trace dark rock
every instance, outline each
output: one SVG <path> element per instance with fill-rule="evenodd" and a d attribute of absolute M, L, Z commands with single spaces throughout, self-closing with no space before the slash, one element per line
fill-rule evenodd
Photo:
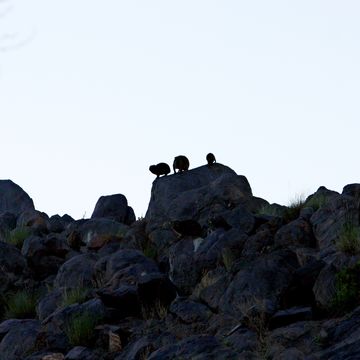
<path fill-rule="evenodd" d="M 65 256 L 70 250 L 65 238 L 60 235 L 55 235 L 51 234 L 43 237 L 33 235 L 26 238 L 24 241 L 21 252 L 26 257 L 31 268 L 35 269 L 35 272 L 46 276 L 49 274 L 53 274 L 57 272 L 59 267 L 65 260 Z M 46 257 L 51 257 L 51 261 L 41 261 Z M 54 257 L 60 258 L 57 262 Z"/>
<path fill-rule="evenodd" d="M 149 355 L 148 360 L 173 359 L 178 359 L 182 358 L 186 359 L 195 358 L 199 360 L 214 359 L 235 359 L 239 357 L 234 351 L 221 344 L 215 337 L 203 335 L 199 335 L 186 338 L 178 343 L 162 347 Z"/>
<path fill-rule="evenodd" d="M 348 314 L 343 318 L 326 321 L 323 325 L 323 330 L 327 337 L 322 339 L 324 349 L 316 352 L 312 352 L 310 356 L 305 359 L 308 360 L 334 360 L 359 359 L 360 335 L 360 309 L 359 307 L 352 312 Z"/>
<path fill-rule="evenodd" d="M 69 215 L 66 214 L 62 216 L 58 215 L 54 215 L 50 217 L 49 222 L 49 231 L 53 233 L 60 233 L 64 231 L 67 227 L 70 224 L 76 220 L 72 219 Z"/>
<path fill-rule="evenodd" d="M 197 299 L 205 304 L 211 309 L 216 312 L 218 312 L 218 308 L 219 302 L 221 298 L 225 292 L 230 282 L 230 276 L 228 272 L 222 267 L 217 268 L 209 271 L 202 277 L 200 282 L 197 285 L 192 295 L 193 298 Z"/>
<path fill-rule="evenodd" d="M 301 218 L 299 218 L 278 229 L 280 230 L 275 234 L 274 242 L 275 246 L 282 246 L 284 247 L 293 245 L 296 246 L 302 246 L 315 247 L 316 243 L 316 240 L 313 234 L 312 228 L 309 222 Z"/>
<path fill-rule="evenodd" d="M 53 346 L 57 346 L 62 349 L 67 347 L 67 340 L 64 332 L 65 332 L 73 318 L 85 314 L 91 314 L 99 321 L 105 318 L 106 314 L 106 310 L 103 304 L 100 299 L 93 299 L 81 304 L 73 304 L 59 309 L 43 320 L 42 325 L 42 330 L 46 332 L 48 343 Z"/>
<path fill-rule="evenodd" d="M 26 192 L 19 186 L 10 180 L 0 180 L 0 213 L 9 212 L 18 215 L 22 212 L 28 210 L 34 210 L 34 205 L 32 200 Z"/>
<path fill-rule="evenodd" d="M 269 324 L 269 328 L 272 329 L 285 326 L 295 322 L 301 321 L 312 320 L 312 307 L 295 307 L 289 309 L 277 311 L 271 318 Z"/>
<path fill-rule="evenodd" d="M 26 275 L 27 271 L 27 264 L 25 259 L 22 255 L 20 251 L 14 246 L 0 241 L 0 262 L 1 266 L 0 281 L 0 292 L 5 292 L 10 286 L 19 281 Z"/>
<path fill-rule="evenodd" d="M 352 184 L 349 184 L 344 187 L 342 193 L 344 195 L 346 195 L 354 197 L 356 199 L 360 199 L 360 184 L 356 183 Z"/>
<path fill-rule="evenodd" d="M 294 272 L 292 281 L 289 285 L 282 296 L 282 306 L 287 308 L 290 307 L 304 305 L 315 305 L 315 297 L 313 292 L 313 288 L 320 272 L 325 265 L 323 261 L 314 259 L 313 260 L 305 264 Z"/>
<path fill-rule="evenodd" d="M 202 304 L 189 300 L 179 298 L 172 303 L 169 309 L 169 313 L 170 312 L 178 317 L 181 321 L 185 323 L 192 324 L 199 322 L 207 322 L 212 314 L 208 307 Z"/>
<path fill-rule="evenodd" d="M 197 221 L 189 219 L 190 220 L 174 221 L 172 222 L 172 226 L 175 231 L 182 236 L 193 236 L 198 237 L 202 235 L 202 228 L 200 224 Z"/>
<path fill-rule="evenodd" d="M 199 238 L 192 240 L 184 238 L 172 246 L 169 250 L 169 257 L 170 269 L 169 274 L 170 278 L 180 291 L 184 294 L 190 294 L 193 290 L 195 286 L 200 280 L 203 273 L 214 268 L 220 263 L 224 262 L 230 266 L 232 261 L 234 261 L 237 254 L 240 255 L 242 247 L 248 236 L 238 229 L 233 229 L 227 232 L 219 229 L 208 235 L 205 239 Z"/>
<path fill-rule="evenodd" d="M 188 219 L 199 220 L 201 215 L 205 222 L 216 207 L 220 211 L 234 207 L 238 204 L 242 204 L 250 208 L 252 195 L 251 189 L 247 179 L 243 176 L 239 176 L 231 169 L 223 165 L 216 163 L 210 167 L 204 166 L 181 173 L 160 178 L 153 184 L 149 206 L 146 214 L 147 226 L 147 231 L 150 232 L 165 223 L 169 221 Z"/>
<path fill-rule="evenodd" d="M 29 351 L 33 350 L 40 330 L 40 324 L 38 320 L 8 320 L 7 322 L 0 324 L 0 333 L 4 334 L 5 330 L 7 330 L 0 343 L 0 360 L 22 360 Z"/>
<path fill-rule="evenodd" d="M 78 250 L 82 245 L 94 246 L 94 242 L 95 243 L 102 239 L 102 240 L 106 239 L 108 240 L 102 243 L 104 244 L 108 242 L 110 238 L 118 238 L 119 241 L 123 237 L 124 237 L 129 228 L 125 225 L 113 220 L 103 218 L 99 219 L 84 220 L 78 221 L 71 224 L 68 230 L 69 234 L 67 240 L 69 245 L 73 248 Z"/>
<path fill-rule="evenodd" d="M 142 304 L 148 307 L 151 306 L 158 305 L 167 307 L 174 300 L 176 296 L 176 288 L 168 278 L 166 275 L 159 273 L 151 273 L 143 276 L 139 278 L 138 285 L 138 291 L 140 300 Z"/>
<path fill-rule="evenodd" d="M 96 265 L 97 279 L 102 278 L 101 282 L 114 289 L 122 285 L 128 284 L 129 285 L 137 284 L 142 277 L 148 274 L 159 272 L 157 265 L 154 261 L 144 256 L 140 251 L 134 250 L 122 249 L 111 255 L 100 259 Z"/>
<path fill-rule="evenodd" d="M 101 196 L 97 202 L 95 208 L 91 217 L 92 219 L 99 218 L 106 218 L 112 220 L 129 225 L 133 223 L 136 219 L 133 211 L 128 205 L 127 199 L 124 195 L 120 194 L 114 194 L 116 195 Z"/>
<path fill-rule="evenodd" d="M 114 290 L 107 288 L 98 290 L 97 293 L 100 298 L 105 306 L 112 308 L 117 309 L 116 316 L 118 319 L 133 316 L 137 317 L 141 316 L 141 307 L 137 289 L 137 287 L 132 285 L 123 285 L 118 288 Z"/>
<path fill-rule="evenodd" d="M 259 302 L 262 307 L 268 301 L 268 307 L 271 312 L 271 308 L 276 309 L 279 299 L 278 295 L 284 292 L 288 287 L 292 280 L 294 271 L 298 268 L 298 263 L 295 254 L 290 251 L 284 251 L 275 252 L 261 257 L 246 265 L 246 267 L 238 272 L 228 287 L 219 304 L 219 309 L 223 312 L 232 314 L 235 316 L 240 316 L 245 314 L 250 306 L 254 306 L 254 302 Z"/>
<path fill-rule="evenodd" d="M 93 287 L 96 281 L 95 276 L 95 264 L 98 258 L 95 254 L 82 254 L 72 258 L 64 263 L 60 268 L 55 279 L 54 283 L 55 287 L 77 288 L 80 287 Z"/>
<path fill-rule="evenodd" d="M 43 320 L 49 316 L 57 310 L 61 304 L 63 297 L 63 295 L 64 289 L 60 288 L 61 289 L 56 289 L 47 294 L 41 298 L 37 304 L 36 308 L 36 312 L 38 316 L 39 320 Z"/>
<path fill-rule="evenodd" d="M 66 354 L 65 359 L 66 360 L 99 360 L 98 356 L 93 350 L 86 347 L 81 346 L 77 346 L 72 349 Z"/>
<path fill-rule="evenodd" d="M 329 248 L 335 248 L 339 238 L 339 235 L 346 225 L 350 223 L 355 226 L 359 226 L 359 211 L 357 201 L 352 197 L 344 195 L 332 195 L 324 206 L 320 207 L 312 216 L 310 220 L 312 225 L 314 234 L 317 241 L 317 244 L 320 250 L 325 250 Z"/>
<path fill-rule="evenodd" d="M 33 229 L 40 233 L 48 233 L 49 225 L 49 218 L 47 214 L 36 210 L 26 210 L 19 215 L 17 219 L 17 227 L 28 227 Z"/>
<path fill-rule="evenodd" d="M 337 269 L 331 264 L 329 264 L 322 268 L 317 278 L 313 288 L 314 295 L 317 305 L 324 309 L 328 309 L 331 305 L 335 295 L 335 285 Z"/>

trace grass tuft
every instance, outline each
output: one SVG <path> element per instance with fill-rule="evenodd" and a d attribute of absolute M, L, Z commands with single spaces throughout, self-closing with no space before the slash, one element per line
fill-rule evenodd
<path fill-rule="evenodd" d="M 69 289 L 65 289 L 63 293 L 63 299 L 62 297 L 61 307 L 64 307 L 77 303 L 81 304 L 87 300 L 88 291 L 90 291 L 86 288 L 82 287 L 76 287 L 78 288 Z"/>
<path fill-rule="evenodd" d="M 360 227 L 355 225 L 349 221 L 344 224 L 339 234 L 338 241 L 337 239 L 336 245 L 337 249 L 342 252 L 347 254 L 354 255 L 360 253 Z"/>
<path fill-rule="evenodd" d="M 11 244 L 17 247 L 17 248 L 21 248 L 23 245 L 24 241 L 31 233 L 30 229 L 26 227 L 18 227 L 9 232 L 6 237 L 5 240 L 8 244 Z"/>
<path fill-rule="evenodd" d="M 36 311 L 37 295 L 29 290 L 20 290 L 8 296 L 6 300 L 4 318 L 6 319 L 10 319 L 17 318 L 15 319 L 36 318 Z"/>
<path fill-rule="evenodd" d="M 65 329 L 65 333 L 67 336 L 71 345 L 74 346 L 89 346 L 94 337 L 94 330 L 97 325 L 99 321 L 98 317 L 88 312 L 83 313 L 74 315 L 70 320 L 66 328 Z"/>

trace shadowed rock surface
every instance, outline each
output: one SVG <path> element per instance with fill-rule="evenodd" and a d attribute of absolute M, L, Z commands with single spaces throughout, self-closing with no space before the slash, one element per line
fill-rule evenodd
<path fill-rule="evenodd" d="M 30 197 L 11 181 L 0 182 L 0 310 L 2 317 L 0 324 L 0 360 L 71 360 L 195 359 L 346 360 L 359 358 L 360 334 L 360 184 L 348 184 L 340 193 L 321 187 L 304 201 L 290 206 L 271 204 L 253 194 L 248 180 L 224 165 L 214 163 L 156 179 L 153 183 L 148 211 L 145 218 L 137 220 L 124 195 L 116 194 L 100 198 L 91 219 L 74 220 L 67 215 L 50 217 L 34 208 Z"/>

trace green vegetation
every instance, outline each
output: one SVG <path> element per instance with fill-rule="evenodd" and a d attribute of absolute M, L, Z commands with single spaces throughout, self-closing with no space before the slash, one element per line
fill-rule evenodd
<path fill-rule="evenodd" d="M 335 295 L 332 302 L 331 307 L 334 313 L 338 314 L 342 314 L 352 309 L 360 303 L 360 261 L 357 264 L 351 267 L 345 268 L 336 274 L 335 291 Z"/>
<path fill-rule="evenodd" d="M 89 289 L 82 287 L 76 287 L 78 288 L 69 289 L 65 289 L 63 293 L 63 299 L 62 297 L 61 307 L 65 307 L 70 305 L 73 304 L 78 303 L 80 304 L 86 301 Z"/>
<path fill-rule="evenodd" d="M 292 221 L 298 218 L 302 209 L 304 208 L 305 204 L 305 202 L 304 195 L 301 194 L 296 197 L 292 200 L 290 201 L 288 206 L 284 212 L 283 217 L 285 221 L 287 223 Z"/>
<path fill-rule="evenodd" d="M 6 242 L 20 248 L 22 247 L 24 241 L 31 233 L 30 229 L 26 227 L 19 227 L 14 229 L 8 233 L 5 239 Z"/>
<path fill-rule="evenodd" d="M 337 249 L 342 252 L 348 254 L 352 255 L 360 253 L 360 227 L 354 225 L 351 221 L 347 221 L 343 226 L 339 234 L 338 241 L 337 239 L 336 245 Z"/>
<path fill-rule="evenodd" d="M 11 319 L 15 318 L 19 319 L 30 318 L 35 318 L 36 314 L 36 305 L 38 296 L 33 292 L 29 290 L 25 289 L 26 290 L 20 290 L 16 292 L 9 295 L 6 299 L 5 309 L 4 316 L 5 319 Z"/>
<path fill-rule="evenodd" d="M 156 259 L 157 255 L 157 250 L 155 246 L 149 241 L 147 241 L 142 247 L 142 251 L 145 256 L 150 258 L 152 259 Z"/>
<path fill-rule="evenodd" d="M 86 346 L 90 345 L 94 337 L 94 330 L 100 319 L 95 315 L 88 312 L 85 312 L 81 314 L 75 314 L 70 320 L 67 327 L 65 328 L 65 332 L 68 338 L 71 345 L 74 346 Z"/>

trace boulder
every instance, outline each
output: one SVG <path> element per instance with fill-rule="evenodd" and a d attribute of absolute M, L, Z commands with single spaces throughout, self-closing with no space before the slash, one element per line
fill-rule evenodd
<path fill-rule="evenodd" d="M 67 245 L 66 238 L 56 234 L 49 234 L 49 235 L 40 237 L 34 235 L 27 237 L 24 241 L 21 251 L 28 261 L 29 266 L 34 270 L 37 275 L 43 278 L 51 274 L 56 274 L 61 264 L 65 262 L 65 257 L 70 250 L 69 246 Z"/>
<path fill-rule="evenodd" d="M 238 354 L 223 344 L 213 336 L 202 335 L 192 336 L 171 345 L 165 346 L 151 353 L 147 360 L 174 359 L 189 359 L 193 358 L 198 360 L 217 359 L 234 359 L 238 358 Z"/>
<path fill-rule="evenodd" d="M 0 292 L 4 292 L 11 286 L 22 279 L 27 273 L 27 264 L 25 259 L 22 255 L 20 251 L 14 246 L 0 241 L 0 262 L 1 266 L 0 281 Z"/>
<path fill-rule="evenodd" d="M 46 213 L 35 210 L 25 210 L 27 211 L 24 211 L 18 216 L 17 221 L 17 227 L 23 228 L 26 227 L 31 228 L 39 232 L 40 233 L 46 233 L 48 232 L 49 224 L 49 218 L 47 214 Z"/>
<path fill-rule="evenodd" d="M 266 306 L 266 311 L 273 312 L 279 305 L 279 294 L 283 293 L 289 286 L 293 278 L 293 273 L 298 267 L 297 259 L 295 254 L 288 250 L 280 250 L 263 256 L 249 263 L 237 273 L 226 290 L 219 303 L 219 308 L 222 312 L 231 314 L 234 316 L 239 316 L 246 315 L 250 308 L 254 308 L 254 305 L 258 304 L 259 308 Z"/>
<path fill-rule="evenodd" d="M 25 356 L 35 348 L 37 338 L 39 334 L 40 330 L 40 322 L 37 320 L 8 320 L 1 324 L 0 325 L 0 333 L 2 333 L 2 339 L 0 343 L 0 360 L 20 360 L 25 358 Z M 5 333 L 5 329 L 7 330 Z"/>
<path fill-rule="evenodd" d="M 255 201 L 252 202 L 253 198 L 251 189 L 247 179 L 243 176 L 239 176 L 231 169 L 223 165 L 216 163 L 210 167 L 206 166 L 202 166 L 188 171 L 160 178 L 153 182 L 150 201 L 146 216 L 148 232 L 160 227 L 165 223 L 169 221 L 191 219 L 199 221 L 203 224 L 209 217 L 215 213 L 222 212 L 241 204 L 249 210 L 254 208 Z"/>
<path fill-rule="evenodd" d="M 124 237 L 129 228 L 128 226 L 113 220 L 104 218 L 95 218 L 97 219 L 75 221 L 69 226 L 67 239 L 69 246 L 75 249 L 79 249 L 81 245 L 85 245 L 91 248 L 93 247 L 97 249 L 103 246 L 111 239 L 116 238 L 119 240 Z"/>
<path fill-rule="evenodd" d="M 176 316 L 183 322 L 189 324 L 194 324 L 200 322 L 207 322 L 212 315 L 212 313 L 207 306 L 197 302 L 185 299 L 179 298 L 173 302 L 169 308 L 169 312 Z"/>
<path fill-rule="evenodd" d="M 121 194 L 114 194 L 116 195 L 101 196 L 97 202 L 95 208 L 91 217 L 91 219 L 101 218 L 105 218 L 129 225 L 131 225 L 136 219 L 134 212 L 132 208 L 128 206 L 127 200 L 125 196 Z"/>
<path fill-rule="evenodd" d="M 316 246 L 316 240 L 313 233 L 312 228 L 310 223 L 301 217 L 281 227 L 275 236 L 274 241 L 275 246 L 280 246 L 285 247 L 289 246 L 314 247 Z"/>
<path fill-rule="evenodd" d="M 130 285 L 137 284 L 140 280 L 140 279 L 148 274 L 155 273 L 159 273 L 158 267 L 154 261 L 146 257 L 138 250 L 122 249 L 115 253 L 102 258 L 95 264 L 96 277 L 98 282 L 104 284 L 108 287 L 115 289 L 121 285 L 129 284 Z"/>
<path fill-rule="evenodd" d="M 34 206 L 33 201 L 25 191 L 21 187 L 10 180 L 0 180 L 0 213 L 7 212 L 14 213 L 12 214 L 18 215 L 22 212 L 28 210 L 35 210 Z"/>
<path fill-rule="evenodd" d="M 221 262 L 226 266 L 231 267 L 237 256 L 240 256 L 241 250 L 244 243 L 248 238 L 246 234 L 239 229 L 233 229 L 226 232 L 221 228 L 209 234 L 206 238 L 200 238 L 194 239 L 184 238 L 172 245 L 169 251 L 169 259 L 170 269 L 169 274 L 170 278 L 182 294 L 190 294 L 205 272 L 215 268 Z"/>
<path fill-rule="evenodd" d="M 335 249 L 339 240 L 339 236 L 346 225 L 350 224 L 354 226 L 359 226 L 359 210 L 357 200 L 353 197 L 346 195 L 332 195 L 325 204 L 321 207 L 312 215 L 310 220 L 317 243 L 320 250 L 329 250 L 329 248 Z"/>
<path fill-rule="evenodd" d="M 65 262 L 60 268 L 55 279 L 54 283 L 55 287 L 77 288 L 80 287 L 92 287 L 96 284 L 95 273 L 95 266 L 98 256 L 94 254 L 81 254 L 71 258 L 71 259 Z"/>

